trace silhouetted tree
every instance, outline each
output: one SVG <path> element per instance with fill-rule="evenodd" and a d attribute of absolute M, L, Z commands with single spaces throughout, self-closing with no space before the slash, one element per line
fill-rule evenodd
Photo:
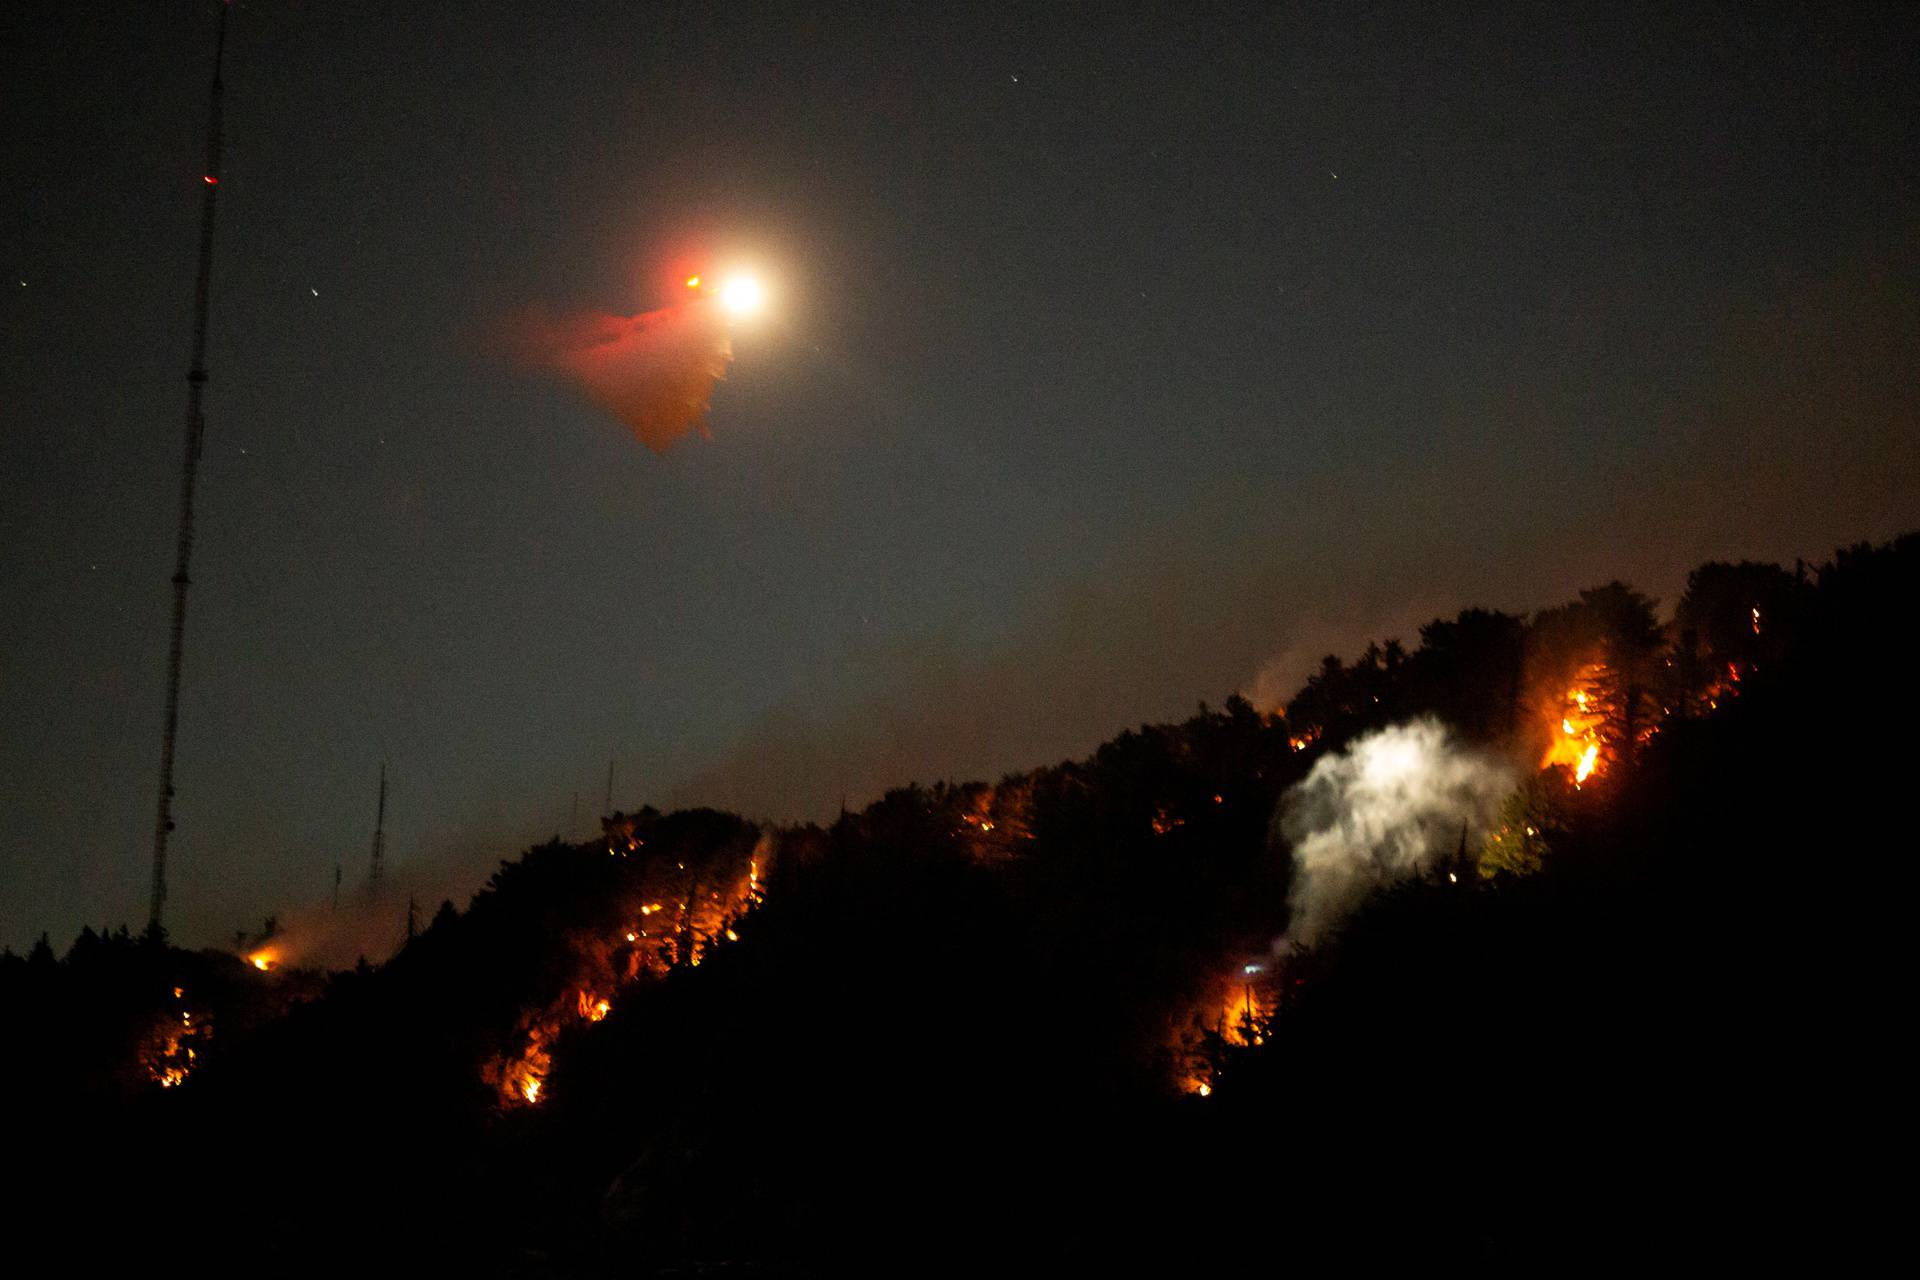
<path fill-rule="evenodd" d="M 1421 645 L 1411 659 L 1419 709 L 1434 711 L 1472 742 L 1491 742 L 1509 737 L 1519 725 L 1524 678 L 1525 628 L 1520 618 L 1495 611 L 1469 608 L 1450 620 L 1437 619 L 1421 628 Z"/>

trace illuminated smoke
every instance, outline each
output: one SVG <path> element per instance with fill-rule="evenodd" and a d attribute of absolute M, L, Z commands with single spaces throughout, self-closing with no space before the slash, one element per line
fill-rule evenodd
<path fill-rule="evenodd" d="M 284 968 L 350 968 L 362 957 L 373 963 L 382 963 L 398 950 L 405 938 L 407 895 L 403 891 L 396 900 L 391 894 L 369 902 L 362 892 L 343 897 L 337 910 L 322 902 L 280 911 L 276 918 L 276 931 L 270 939 L 260 940 L 254 935 L 237 950 L 248 963 L 268 971 Z M 440 900 L 436 898 L 420 905 L 419 927 L 425 928 Z"/>
<path fill-rule="evenodd" d="M 237 952 L 250 963 L 265 959 L 270 970 L 308 968 L 351 969 L 362 956 L 371 963 L 383 963 L 398 951 L 405 941 L 409 902 L 413 903 L 417 929 L 428 929 L 443 900 L 464 905 L 497 865 L 501 837 L 462 832 L 457 836 L 460 846 L 388 866 L 379 894 L 370 898 L 364 879 L 345 883 L 336 906 L 329 897 L 293 905 L 281 904 L 275 911 L 275 931 L 269 940 L 250 933 Z"/>
<path fill-rule="evenodd" d="M 1283 796 L 1275 821 L 1276 831 L 1291 845 L 1295 869 L 1288 940 L 1309 945 L 1318 942 L 1376 888 L 1426 871 L 1459 848 L 1463 825 L 1484 833 L 1515 781 L 1510 765 L 1459 746 L 1439 722 L 1427 718 L 1373 732 L 1317 762 L 1310 774 Z"/>
<path fill-rule="evenodd" d="M 703 299 L 630 317 L 590 312 L 568 317 L 532 317 L 523 322 L 512 344 L 520 359 L 531 367 L 558 372 L 623 424 L 652 451 L 659 454 L 697 427 L 704 439 L 709 437 L 704 421 L 715 385 L 725 375 L 733 354 L 723 312 L 716 304 Z"/>

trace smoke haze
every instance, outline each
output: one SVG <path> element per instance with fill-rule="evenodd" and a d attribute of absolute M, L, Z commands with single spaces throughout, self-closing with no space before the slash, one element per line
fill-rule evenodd
<path fill-rule="evenodd" d="M 590 400 L 621 422 L 656 455 L 696 428 L 707 437 L 705 419 L 715 384 L 725 375 L 733 354 L 725 323 L 714 303 L 702 300 L 627 317 L 597 311 L 561 317 L 530 316 L 520 323 L 511 343 L 516 354 L 528 367 L 560 373 Z"/>
<path fill-rule="evenodd" d="M 1428 869 L 1458 847 L 1463 825 L 1483 832 L 1515 783 L 1514 771 L 1505 762 L 1467 750 L 1435 719 L 1425 718 L 1368 734 L 1318 761 L 1308 776 L 1283 795 L 1275 820 L 1276 833 L 1291 845 L 1295 870 L 1288 940 L 1309 945 L 1318 943 L 1374 890 Z"/>
<path fill-rule="evenodd" d="M 405 943 L 409 903 L 413 903 L 417 929 L 426 929 L 444 900 L 464 910 L 508 850 L 484 856 L 429 858 L 391 868 L 377 895 L 370 895 L 364 882 L 343 887 L 337 906 L 329 900 L 312 901 L 276 912 L 273 937 L 262 940 L 257 934 L 249 935 L 248 948 L 268 951 L 275 965 L 337 969 L 351 968 L 360 958 L 379 964 L 390 958 Z"/>

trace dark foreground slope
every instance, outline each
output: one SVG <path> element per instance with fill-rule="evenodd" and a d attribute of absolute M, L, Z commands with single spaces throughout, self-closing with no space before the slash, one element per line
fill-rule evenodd
<path fill-rule="evenodd" d="M 1299 1205 L 1303 1231 L 1328 1253 L 1428 1258 L 1466 1254 L 1531 1268 L 1722 1266 L 1738 1262 L 1823 1268 L 1873 1257 L 1899 1234 L 1904 1215 L 1872 1156 L 1901 1129 L 1910 1094 L 1900 1010 L 1907 1008 L 1913 840 L 1907 805 L 1913 755 L 1897 673 L 1908 664 L 1916 579 L 1911 550 L 1905 558 L 1856 558 L 1825 580 L 1826 593 L 1792 655 L 1707 718 L 1669 724 L 1601 806 L 1569 829 L 1538 876 L 1498 879 L 1462 894 L 1446 883 L 1413 883 L 1378 898 L 1346 927 L 1336 954 L 1259 1047 L 1232 1052 L 1212 1102 L 1190 1132 L 1193 1164 L 1246 1172 L 1244 1134 L 1280 1158 L 1265 1176 L 1220 1182 L 1237 1215 Z"/>
<path fill-rule="evenodd" d="M 107 940 L 129 1008 L 141 981 L 209 988 L 222 1035 L 185 1084 L 161 1091 L 74 1063 L 117 1060 L 125 1035 L 79 1044 L 64 1028 L 108 1025 L 74 960 L 14 962 L 4 972 L 9 1008 L 45 1029 L 46 1054 L 11 1054 L 13 1111 L 52 1139 L 15 1148 L 33 1191 L 19 1220 L 76 1262 L 181 1260 L 208 1274 L 415 1267 L 525 1275 L 1157 1270 L 1174 1274 L 1340 1263 L 1491 1261 L 1533 1267 L 1726 1261 L 1817 1246 L 1825 1262 L 1869 1240 L 1879 1201 L 1849 1174 L 1852 1147 L 1894 1123 L 1891 1056 L 1906 1006 L 1895 966 L 1905 897 L 1908 631 L 1920 546 L 1847 552 L 1813 579 L 1726 565 L 1697 576 L 1677 630 L 1643 653 L 1628 595 L 1588 592 L 1586 611 L 1522 621 L 1473 612 L 1428 629 L 1413 655 L 1391 646 L 1324 669 L 1280 719 L 1244 705 L 1123 736 L 1087 761 L 975 788 L 905 789 L 825 830 L 767 833 L 726 814 L 643 814 L 592 846 L 533 849 L 381 967 L 305 980 L 240 972 L 238 961 Z M 1322 751 L 1408 714 L 1439 713 L 1468 739 L 1523 750 L 1532 667 L 1590 623 L 1614 670 L 1736 669 L 1738 694 L 1695 674 L 1644 699 L 1676 708 L 1651 736 L 1633 731 L 1631 688 L 1608 785 L 1573 803 L 1537 873 L 1413 879 L 1376 898 L 1298 972 L 1258 1044 L 1206 1041 L 1211 1097 L 1184 1092 L 1185 1054 L 1219 975 L 1286 927 L 1289 864 L 1268 833 L 1276 801 Z M 1761 591 L 1767 629 L 1742 628 Z"/>

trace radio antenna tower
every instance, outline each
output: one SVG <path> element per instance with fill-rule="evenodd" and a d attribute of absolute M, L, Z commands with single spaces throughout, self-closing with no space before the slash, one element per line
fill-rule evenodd
<path fill-rule="evenodd" d="M 368 898 L 373 899 L 378 898 L 383 870 L 384 838 L 384 814 L 386 790 L 386 766 L 383 761 L 380 772 L 376 824 L 372 847 L 368 885 Z"/>
<path fill-rule="evenodd" d="M 210 98 L 206 163 L 203 175 L 203 192 L 185 426 L 185 441 L 169 652 L 148 932 L 157 938 L 163 935 L 163 915 L 167 896 L 166 853 L 172 829 L 173 772 L 177 734 L 182 653 L 193 534 L 193 504 L 196 474 L 205 428 L 201 402 L 208 375 L 205 364 L 215 212 L 221 170 L 222 66 L 229 4 L 221 4 Z"/>

